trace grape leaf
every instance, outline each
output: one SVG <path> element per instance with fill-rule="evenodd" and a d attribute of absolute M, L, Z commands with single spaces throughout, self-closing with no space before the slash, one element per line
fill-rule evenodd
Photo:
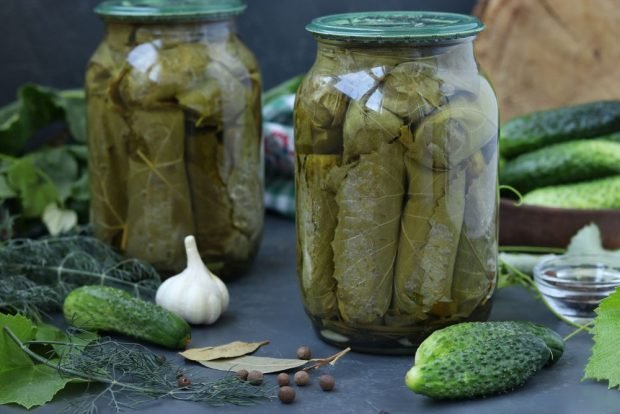
<path fill-rule="evenodd" d="M 56 369 L 40 364 L 36 365 L 9 336 L 3 328 L 8 327 L 21 341 L 29 341 L 35 339 L 37 330 L 35 325 L 28 319 L 19 315 L 15 316 L 0 314 L 0 353 L 1 357 L 0 362 L 0 404 L 16 403 L 28 409 L 44 404 L 52 399 L 54 395 L 74 379 L 67 377 L 62 377 Z"/>
<path fill-rule="evenodd" d="M 608 381 L 608 388 L 615 388 L 620 386 L 620 371 L 618 368 L 620 365 L 620 334 L 620 290 L 617 290 L 602 301 L 596 310 L 597 315 L 594 321 L 593 335 L 594 343 L 592 350 L 592 354 L 585 368 L 585 374 L 583 379 L 593 379 L 599 381 Z"/>

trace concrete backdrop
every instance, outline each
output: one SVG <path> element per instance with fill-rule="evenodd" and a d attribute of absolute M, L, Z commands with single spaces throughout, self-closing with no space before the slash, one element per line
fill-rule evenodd
<path fill-rule="evenodd" d="M 82 87 L 85 64 L 103 36 L 103 25 L 92 10 L 100 0 L 0 0 L 0 106 L 14 100 L 16 88 L 21 84 L 30 81 L 61 88 Z M 305 25 L 314 17 L 336 13 L 375 10 L 431 10 L 470 13 L 476 0 L 247 0 L 248 9 L 238 20 L 240 36 L 256 55 L 260 63 L 266 89 L 309 68 L 315 57 L 315 44 L 311 35 L 304 30 Z"/>

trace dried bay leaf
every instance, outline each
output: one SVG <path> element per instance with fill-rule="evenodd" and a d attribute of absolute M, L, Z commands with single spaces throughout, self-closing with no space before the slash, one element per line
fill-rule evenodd
<path fill-rule="evenodd" d="M 249 371 L 256 370 L 265 374 L 270 373 L 286 371 L 292 369 L 301 367 L 308 363 L 308 360 L 290 359 L 285 359 L 268 357 L 242 356 L 243 357 L 216 360 L 212 361 L 197 361 L 201 364 L 208 368 L 224 371 L 238 371 L 244 369 Z"/>
<path fill-rule="evenodd" d="M 194 361 L 210 361 L 218 359 L 240 357 L 254 352 L 261 347 L 270 343 L 269 341 L 253 342 L 234 341 L 230 343 L 214 347 L 192 348 L 180 353 L 185 358 Z"/>

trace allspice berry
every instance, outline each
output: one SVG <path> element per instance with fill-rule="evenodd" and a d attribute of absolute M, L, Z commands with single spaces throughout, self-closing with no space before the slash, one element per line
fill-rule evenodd
<path fill-rule="evenodd" d="M 332 376 L 327 374 L 324 374 L 319 377 L 319 384 L 322 390 L 325 391 L 330 391 L 334 389 L 335 385 L 335 380 Z"/>
<path fill-rule="evenodd" d="M 291 404 L 295 399 L 295 391 L 292 387 L 288 386 L 283 386 L 279 389 L 278 396 L 278 397 L 282 403 L 287 404 Z"/>
<path fill-rule="evenodd" d="M 295 383 L 299 386 L 304 386 L 308 384 L 310 380 L 309 374 L 305 371 L 299 371 L 295 373 L 294 378 Z"/>
<path fill-rule="evenodd" d="M 191 380 L 187 377 L 183 375 L 177 378 L 177 384 L 179 388 L 185 388 L 190 386 L 191 384 Z"/>
<path fill-rule="evenodd" d="M 248 373 L 247 380 L 251 385 L 261 385 L 263 381 L 263 373 L 259 371 L 253 370 Z"/>
<path fill-rule="evenodd" d="M 302 346 L 297 349 L 297 356 L 299 359 L 306 360 L 310 360 L 311 358 L 311 351 L 309 347 L 307 346 Z"/>
<path fill-rule="evenodd" d="M 279 373 L 277 377 L 277 382 L 280 387 L 287 386 L 288 386 L 290 382 L 289 377 L 290 376 L 286 373 Z"/>
<path fill-rule="evenodd" d="M 248 375 L 249 373 L 247 370 L 243 369 L 238 371 L 237 370 L 237 374 L 240 379 L 244 381 L 245 381 L 248 379 Z"/>

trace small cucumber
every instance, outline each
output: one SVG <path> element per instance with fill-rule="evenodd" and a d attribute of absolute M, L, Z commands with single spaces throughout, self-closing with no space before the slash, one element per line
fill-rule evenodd
<path fill-rule="evenodd" d="M 537 112 L 511 119 L 502 126 L 500 132 L 500 149 L 501 155 L 507 158 L 511 158 L 523 153 L 535 150 L 549 145 L 576 139 L 586 139 L 620 131 L 620 101 L 598 101 L 585 104 L 563 107 L 555 109 Z"/>
<path fill-rule="evenodd" d="M 522 200 L 523 204 L 560 208 L 587 209 L 615 209 L 620 208 L 620 175 L 604 178 L 584 182 L 545 187 L 534 190 L 526 194 Z"/>
<path fill-rule="evenodd" d="M 139 299 L 120 289 L 98 285 L 80 287 L 74 290 L 66 297 L 63 307 L 64 316 L 69 323 L 80 328 L 91 330 L 115 332 L 169 348 L 174 349 L 181 349 L 186 347 L 191 338 L 191 328 L 185 321 L 175 314 L 153 303 Z"/>
<path fill-rule="evenodd" d="M 454 325 L 434 332 L 421 344 L 416 353 L 415 364 L 406 375 L 406 385 L 414 392 L 438 399 L 455 399 L 480 397 L 508 391 L 522 384 L 545 365 L 550 365 L 562 356 L 564 345 L 562 338 L 552 330 L 539 325 L 527 322 L 475 322 Z"/>
<path fill-rule="evenodd" d="M 577 140 L 553 145 L 520 155 L 506 162 L 500 172 L 500 184 L 512 186 L 523 193 L 542 187 L 584 181 L 620 174 L 620 143 L 601 139 Z"/>

